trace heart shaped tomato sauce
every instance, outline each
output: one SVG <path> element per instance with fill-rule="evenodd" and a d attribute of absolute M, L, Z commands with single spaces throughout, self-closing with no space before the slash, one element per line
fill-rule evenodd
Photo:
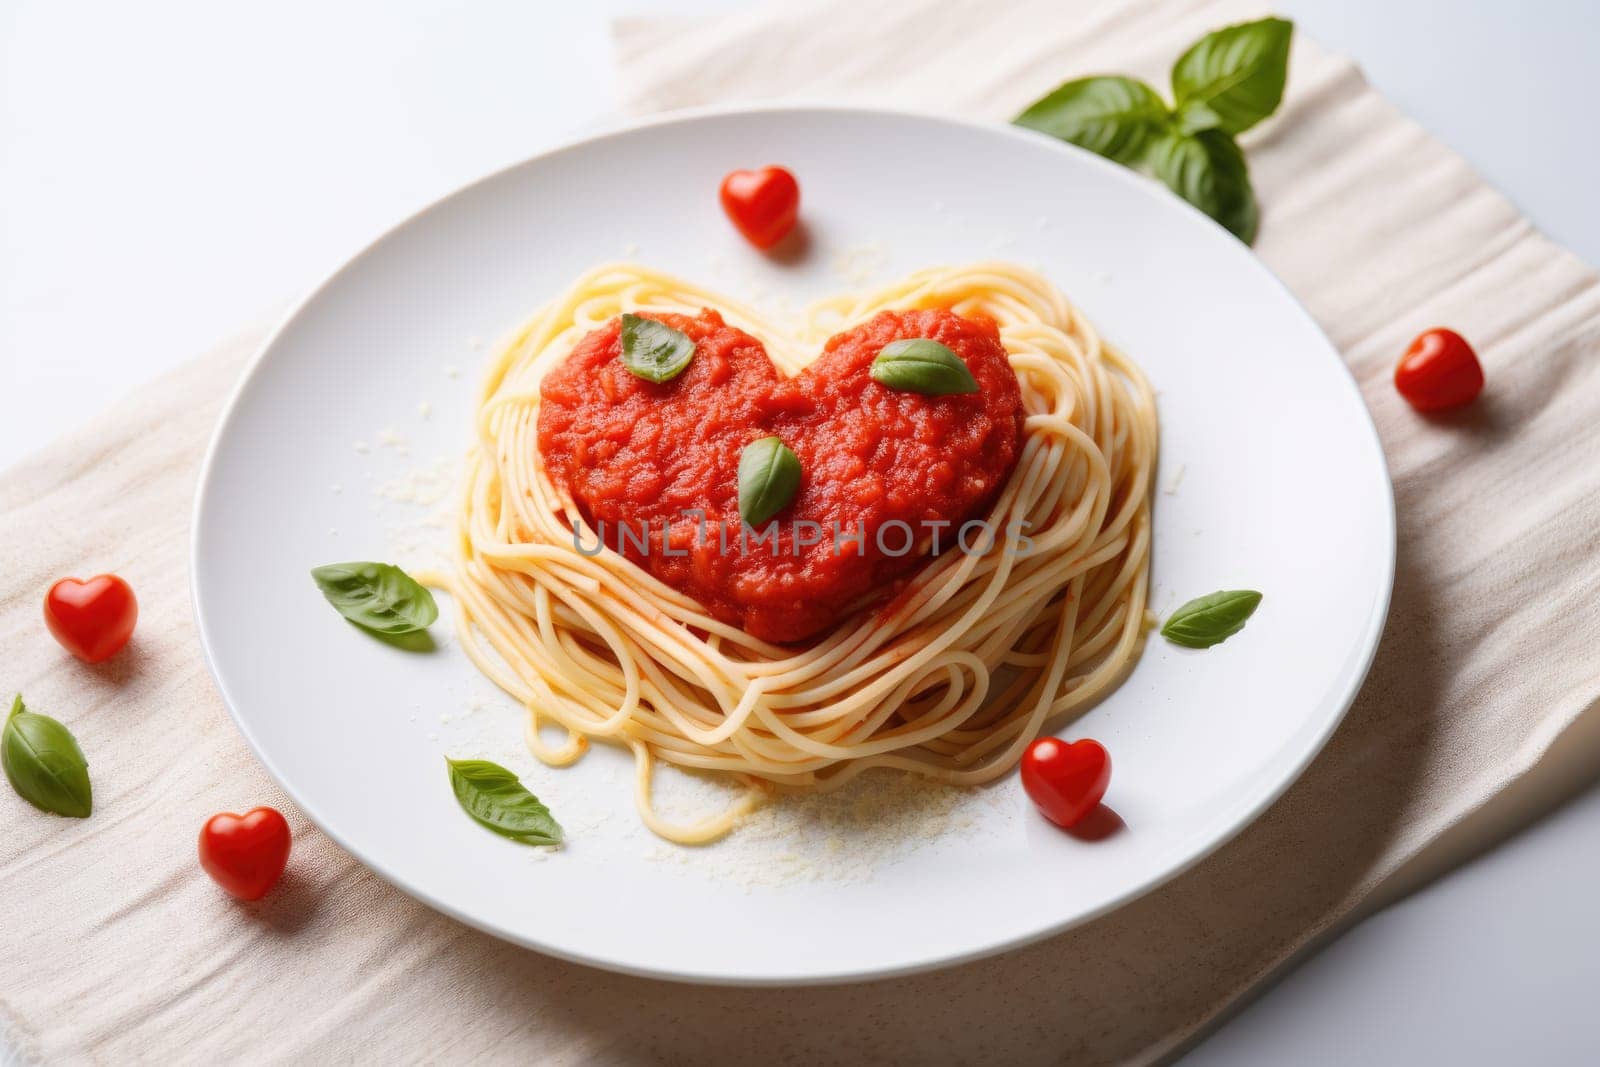
<path fill-rule="evenodd" d="M 544 471 L 609 545 L 669 585 L 695 598 L 716 617 L 770 642 L 796 642 L 814 636 L 853 610 L 888 597 L 928 556 L 934 536 L 947 551 L 964 521 L 982 517 L 1017 462 L 1023 419 L 1020 388 L 993 322 L 941 309 L 886 311 L 828 340 L 819 358 L 797 377 L 785 378 L 773 367 L 761 342 L 705 308 L 697 315 L 646 313 L 693 339 L 695 356 L 680 376 L 659 384 L 636 377 L 622 364 L 620 318 L 589 333 L 542 381 L 537 440 Z M 750 530 L 741 551 L 737 473 L 741 451 L 754 439 L 777 435 L 801 460 L 801 485 L 791 504 L 775 515 L 775 537 L 758 543 Z M 869 370 L 882 346 L 907 337 L 936 340 L 960 356 L 980 386 L 975 394 L 932 396 L 892 389 L 873 380 Z"/>

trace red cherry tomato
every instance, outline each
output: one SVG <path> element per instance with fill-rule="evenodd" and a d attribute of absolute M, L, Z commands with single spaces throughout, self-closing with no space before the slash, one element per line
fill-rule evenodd
<path fill-rule="evenodd" d="M 754 171 L 738 170 L 729 173 L 723 180 L 720 191 L 721 203 L 726 214 L 747 240 L 760 249 L 770 248 L 792 230 L 798 218 L 799 200 L 799 186 L 793 175 L 785 169 L 777 166 L 767 166 Z"/>
<path fill-rule="evenodd" d="M 1099 742 L 1088 739 L 1067 743 L 1053 737 L 1043 737 L 1033 742 L 1021 761 L 1021 778 L 1025 790 L 1034 803 L 1047 818 L 1063 828 L 1070 828 L 1096 807 L 1104 795 L 1110 780 L 1111 766 L 1109 754 Z"/>
<path fill-rule="evenodd" d="M 214 881 L 231 895 L 246 901 L 258 900 L 270 890 L 283 873 L 291 847 L 290 829 L 283 815 L 271 807 L 256 807 L 242 816 L 231 813 L 220 813 L 211 817 L 203 826 L 199 836 L 199 857 L 201 865 Z"/>
<path fill-rule="evenodd" d="M 112 656 L 126 644 L 134 629 L 138 614 L 137 601 L 129 584 L 116 575 L 101 575 L 84 582 L 71 578 L 61 579 L 50 588 L 44 601 L 44 617 L 50 631 L 57 641 L 74 656 L 88 663 L 98 663 Z"/>
<path fill-rule="evenodd" d="M 1402 396 L 1418 411 L 1437 411 L 1468 404 L 1480 393 L 1485 381 L 1481 365 L 1471 346 L 1458 334 L 1448 329 L 1436 328 L 1424 332 L 1413 341 L 1396 367 L 1395 384 Z"/>

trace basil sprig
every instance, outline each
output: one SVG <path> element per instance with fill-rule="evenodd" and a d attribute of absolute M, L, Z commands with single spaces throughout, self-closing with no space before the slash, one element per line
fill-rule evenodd
<path fill-rule="evenodd" d="M 552 846 L 562 843 L 563 831 L 544 804 L 521 784 L 515 774 L 500 765 L 484 760 L 455 760 L 447 758 L 451 786 L 462 809 L 479 824 L 500 835 L 527 845 Z"/>
<path fill-rule="evenodd" d="M 932 339 L 914 338 L 894 341 L 882 348 L 870 367 L 870 376 L 876 381 L 890 388 L 927 395 L 971 394 L 979 391 L 978 384 L 967 366 L 953 350 Z"/>
<path fill-rule="evenodd" d="M 399 568 L 392 565 L 372 562 L 349 562 L 316 567 L 311 573 L 326 599 L 349 621 L 368 630 L 385 635 L 399 635 L 424 630 L 438 618 L 438 608 L 430 592 Z"/>
<path fill-rule="evenodd" d="M 1233 138 L 1273 113 L 1280 104 L 1286 80 L 1293 23 L 1276 17 L 1219 29 L 1194 44 L 1176 62 L 1171 73 L 1174 104 L 1169 109 L 1155 90 L 1134 77 L 1096 76 L 1067 82 L 1023 111 L 1014 121 L 1151 174 L 1249 244 L 1257 233 L 1258 211 L 1245 160 Z"/>
<path fill-rule="evenodd" d="M 1221 591 L 1191 600 L 1177 609 L 1162 627 L 1161 634 L 1169 641 L 1187 647 L 1201 649 L 1208 648 L 1239 632 L 1257 608 L 1262 598 L 1262 593 L 1246 590 Z"/>
<path fill-rule="evenodd" d="M 742 522 L 751 527 L 759 526 L 788 505 L 797 492 L 801 477 L 801 464 L 795 453 L 787 447 L 779 437 L 773 436 L 755 440 L 743 448 L 738 467 L 738 507 Z"/>
<path fill-rule="evenodd" d="M 659 384 L 675 378 L 687 368 L 696 351 L 695 343 L 684 333 L 653 319 L 626 313 L 621 316 L 622 360 L 626 368 L 637 377 Z"/>
<path fill-rule="evenodd" d="M 0 763 L 9 782 L 21 797 L 40 809 L 68 817 L 87 818 L 92 812 L 92 794 L 86 759 L 69 729 L 54 718 L 27 711 L 19 694 L 14 699 L 0 736 Z"/>

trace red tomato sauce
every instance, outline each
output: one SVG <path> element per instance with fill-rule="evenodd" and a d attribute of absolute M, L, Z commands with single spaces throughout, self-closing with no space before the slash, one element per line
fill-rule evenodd
<path fill-rule="evenodd" d="M 630 374 L 621 359 L 620 319 L 586 335 L 542 383 L 537 441 L 544 470 L 610 545 L 663 581 L 698 600 L 714 616 L 766 641 L 795 642 L 814 636 L 849 613 L 885 599 L 926 559 L 931 536 L 937 531 L 942 551 L 953 547 L 962 521 L 982 517 L 1016 464 L 1023 420 L 1020 388 L 993 323 L 942 309 L 887 312 L 828 340 L 820 357 L 798 377 L 784 378 L 772 365 L 761 343 L 708 309 L 693 317 L 663 313 L 649 315 L 689 336 L 696 344 L 694 359 L 678 377 L 658 385 Z M 741 555 L 737 468 L 745 444 L 770 435 L 780 436 L 802 463 L 801 485 L 792 503 L 776 515 L 776 545 L 749 532 Z M 869 377 L 871 364 L 883 345 L 904 338 L 932 338 L 959 354 L 980 386 L 975 394 L 930 396 L 890 389 Z M 884 524 L 897 520 L 911 526 L 917 549 L 899 556 L 908 535 Z M 820 525 L 819 543 L 802 545 L 812 532 L 796 526 L 805 519 Z M 647 523 L 648 541 L 641 550 L 641 520 Z M 987 542 L 975 530 L 968 544 Z"/>

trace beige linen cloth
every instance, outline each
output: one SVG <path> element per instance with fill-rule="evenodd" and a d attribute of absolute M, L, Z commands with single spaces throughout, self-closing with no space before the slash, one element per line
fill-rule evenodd
<path fill-rule="evenodd" d="M 1344 920 L 1481 809 L 1497 810 L 1600 694 L 1595 603 L 1600 600 L 1600 280 L 1544 237 L 1456 157 L 1390 108 L 1350 64 L 1299 38 L 1283 110 L 1246 139 L 1264 216 L 1258 252 L 1308 305 L 1344 354 L 1378 423 L 1396 485 L 1400 551 L 1391 617 L 1369 681 L 1330 745 L 1279 803 L 1217 854 L 1163 888 L 1099 921 L 1023 950 L 937 973 L 852 987 L 751 990 L 697 988 L 606 974 L 511 947 L 435 913 L 378 880 L 299 816 L 248 754 L 205 673 L 191 620 L 186 565 L 190 504 L 201 452 L 225 394 L 262 334 L 249 334 L 158 382 L 0 479 L 0 683 L 71 723 L 90 759 L 97 799 L 93 818 L 66 822 L 0 795 L 0 1016 L 21 1053 L 53 1061 L 256 1060 L 820 1060 L 1143 1061 L 1175 1051 L 1297 951 Z M 1199 33 L 1255 13 L 1241 3 L 827 0 L 751 10 L 695 26 L 626 23 L 617 34 L 627 102 L 636 110 L 778 95 L 846 97 L 999 121 L 1064 78 L 1099 71 L 1133 72 L 1163 85 L 1168 64 Z M 283 806 L 297 832 L 289 876 L 273 897 L 250 907 L 227 900 L 196 868 L 193 835 L 209 813 L 261 803 Z M 38 601 L 52 578 L 105 570 L 128 576 L 144 612 L 131 651 L 96 669 L 72 662 L 44 634 Z M 1393 362 L 1415 332 L 1447 323 L 1476 341 L 1490 385 L 1471 411 L 1427 420 L 1407 409 L 1390 384 Z"/>

